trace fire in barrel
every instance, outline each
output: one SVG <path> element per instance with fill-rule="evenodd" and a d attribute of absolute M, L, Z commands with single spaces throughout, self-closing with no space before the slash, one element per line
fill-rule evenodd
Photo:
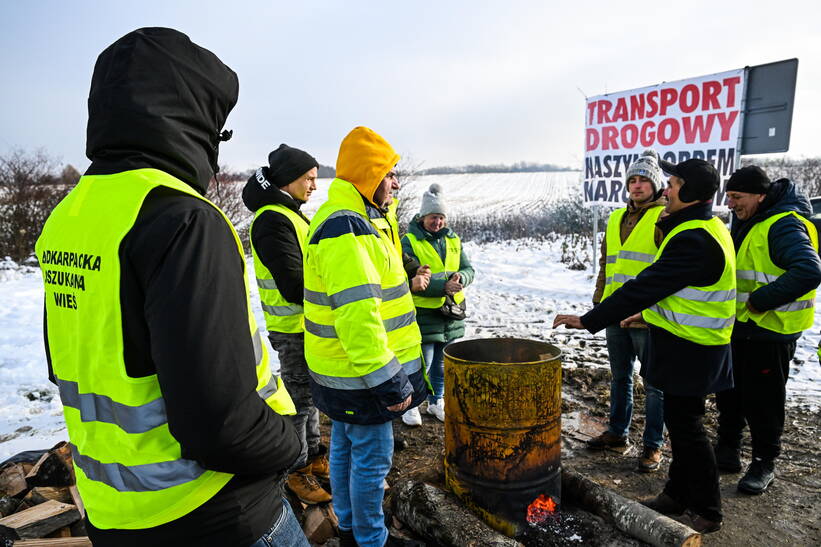
<path fill-rule="evenodd" d="M 448 487 L 495 529 L 510 536 L 516 535 L 534 518 L 541 518 L 559 509 L 561 497 L 561 422 L 561 351 L 553 345 L 538 341 L 509 338 L 462 340 L 445 348 L 445 448 L 445 476 Z"/>

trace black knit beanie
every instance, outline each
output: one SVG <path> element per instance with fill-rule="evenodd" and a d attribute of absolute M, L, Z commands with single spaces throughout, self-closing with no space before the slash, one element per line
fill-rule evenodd
<path fill-rule="evenodd" d="M 290 147 L 285 144 L 281 144 L 278 148 L 270 153 L 268 157 L 269 165 L 265 173 L 266 177 L 270 182 L 278 187 L 282 187 L 291 183 L 311 169 L 319 166 L 318 161 L 308 153 L 298 149 Z"/>
<path fill-rule="evenodd" d="M 741 168 L 735 171 L 730 177 L 726 186 L 726 191 L 733 191 L 757 194 L 766 194 L 770 188 L 771 182 L 764 170 L 758 166 L 750 165 Z"/>

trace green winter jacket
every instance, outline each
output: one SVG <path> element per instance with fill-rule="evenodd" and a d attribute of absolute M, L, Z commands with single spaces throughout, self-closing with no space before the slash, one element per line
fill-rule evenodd
<path fill-rule="evenodd" d="M 416 307 L 417 320 L 422 336 L 422 343 L 449 342 L 464 336 L 465 327 L 464 320 L 454 320 L 445 318 L 437 309 Z M 426 239 L 444 260 L 446 247 L 444 237 L 456 237 L 455 233 L 450 228 L 446 227 L 433 235 L 423 228 L 418 215 L 413 218 L 408 227 L 408 231 L 420 239 Z M 464 250 L 463 245 L 460 260 L 459 272 L 463 287 L 470 286 L 475 276 L 474 270 Z M 444 289 L 445 279 L 432 279 L 427 289 L 416 294 L 420 296 L 441 297 L 445 295 Z M 404 252 L 418 260 L 406 235 L 402 239 L 402 248 Z"/>

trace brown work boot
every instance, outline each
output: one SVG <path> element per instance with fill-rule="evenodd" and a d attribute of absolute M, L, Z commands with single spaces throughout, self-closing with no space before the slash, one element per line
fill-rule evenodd
<path fill-rule="evenodd" d="M 618 436 L 613 434 L 608 431 L 606 431 L 598 436 L 591 439 L 586 442 L 587 448 L 594 450 L 604 450 L 607 448 L 622 448 L 629 445 L 629 439 L 625 436 Z"/>
<path fill-rule="evenodd" d="M 638 460 L 638 471 L 648 473 L 655 471 L 658 469 L 663 458 L 660 448 L 655 448 L 644 446 L 643 451 Z"/>
<path fill-rule="evenodd" d="M 319 445 L 319 452 L 309 459 L 310 470 L 310 474 L 325 480 L 329 479 L 329 461 L 327 455 L 327 448 L 323 445 Z"/>
<path fill-rule="evenodd" d="M 652 498 L 647 499 L 640 502 L 643 505 L 659 513 L 670 516 L 679 516 L 685 513 L 686 507 L 674 499 L 666 493 L 663 492 Z"/>
<path fill-rule="evenodd" d="M 702 516 L 692 513 L 688 515 L 691 521 L 691 528 L 697 532 L 703 534 L 707 534 L 719 531 L 722 526 L 722 521 L 713 521 Z"/>
<path fill-rule="evenodd" d="M 310 464 L 289 475 L 287 479 L 287 486 L 303 503 L 312 504 L 325 503 L 331 501 L 332 497 L 328 492 L 323 489 L 314 476 L 310 474 L 311 466 Z"/>

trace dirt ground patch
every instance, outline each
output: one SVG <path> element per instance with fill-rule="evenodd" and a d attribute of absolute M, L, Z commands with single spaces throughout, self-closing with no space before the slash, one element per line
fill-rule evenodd
<path fill-rule="evenodd" d="M 777 461 L 775 482 L 764 495 L 748 496 L 736 492 L 736 485 L 742 473 L 721 475 L 721 493 L 725 518 L 723 528 L 718 532 L 704 537 L 704 545 L 821 545 L 821 474 L 818 455 L 821 418 L 817 412 L 791 406 L 787 414 L 782 456 Z M 643 389 L 637 385 L 634 419 L 630 434 L 632 448 L 624 454 L 613 452 L 592 452 L 584 448 L 584 439 L 603 430 L 607 421 L 609 388 L 609 371 L 603 368 L 573 367 L 563 369 L 562 440 L 562 461 L 594 480 L 629 498 L 640 499 L 659 493 L 663 488 L 670 459 L 669 443 L 663 447 L 664 459 L 661 470 L 651 474 L 637 473 L 635 469 L 643 428 Z M 411 428 L 396 420 L 393 430 L 407 442 L 407 448 L 396 452 L 388 482 L 393 484 L 404 478 L 414 477 L 443 484 L 444 432 L 443 424 L 423 411 L 423 426 Z M 708 402 L 707 427 L 714 438 L 717 411 L 711 398 Z M 741 455 L 747 464 L 751 453 L 748 434 Z"/>

